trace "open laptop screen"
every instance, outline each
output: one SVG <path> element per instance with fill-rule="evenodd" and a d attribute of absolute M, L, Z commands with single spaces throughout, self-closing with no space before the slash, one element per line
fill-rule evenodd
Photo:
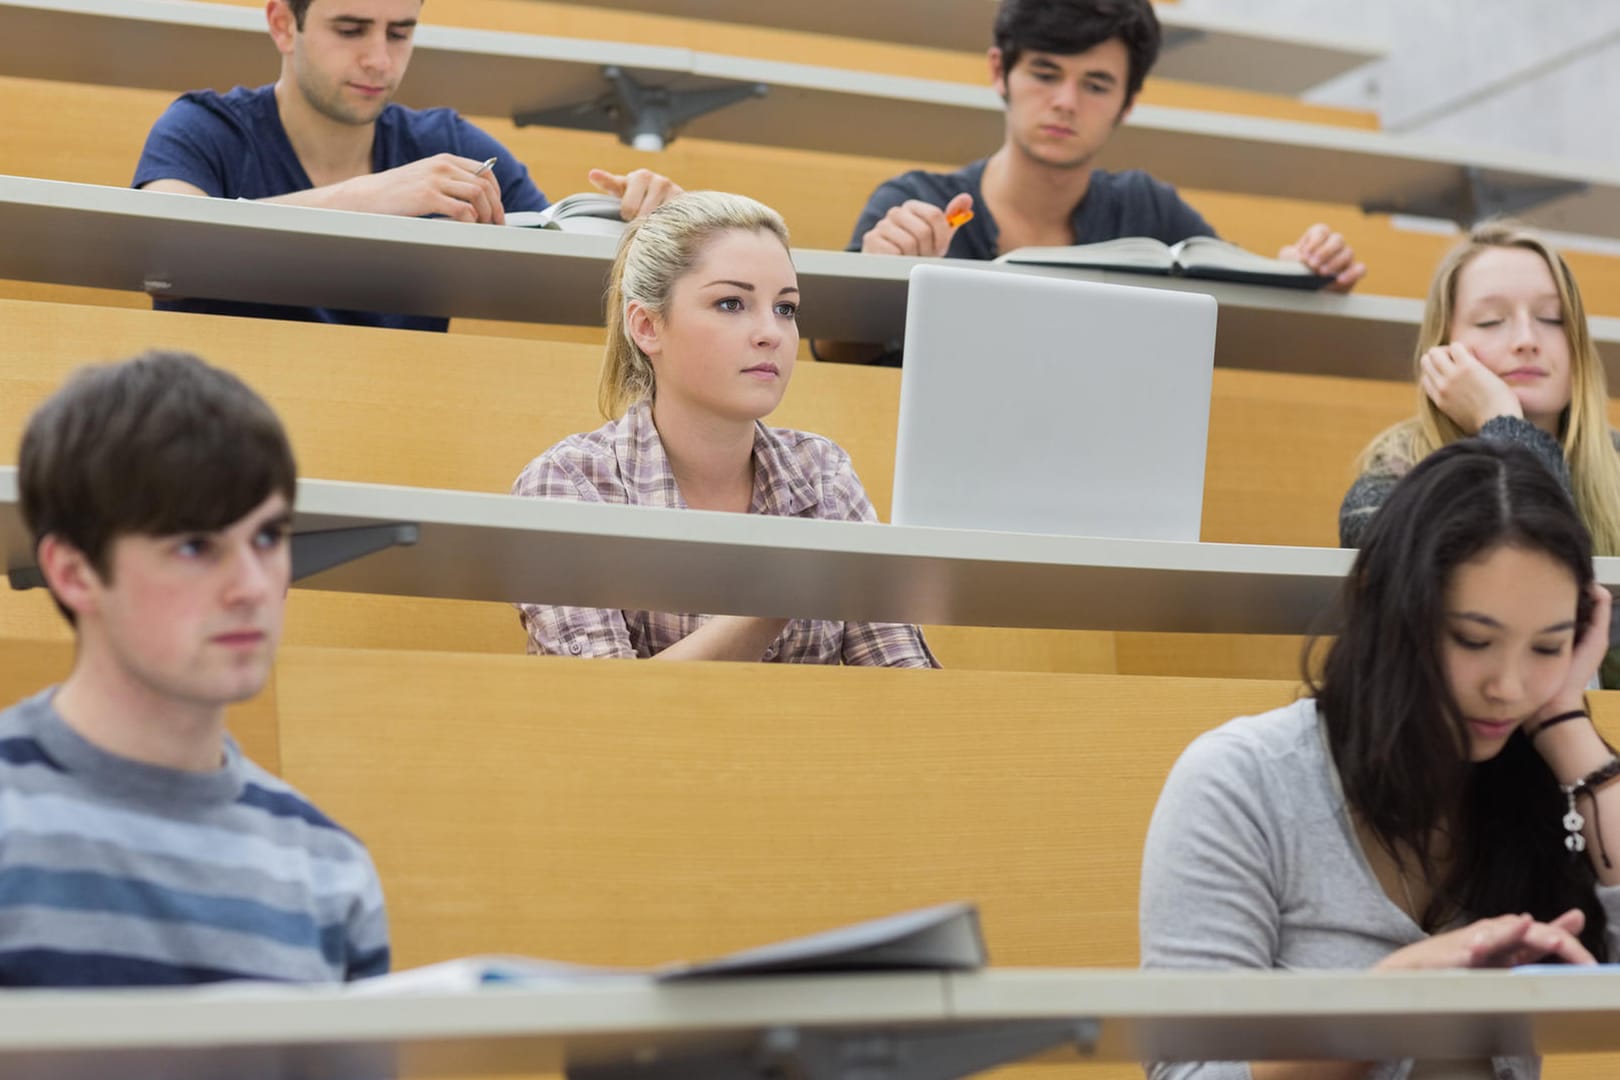
<path fill-rule="evenodd" d="M 1105 537 L 1195 541 L 1199 538 L 1216 322 L 1216 303 L 1204 294 L 1093 283 L 991 268 L 923 264 L 910 276 L 891 520 L 898 524 Z"/>

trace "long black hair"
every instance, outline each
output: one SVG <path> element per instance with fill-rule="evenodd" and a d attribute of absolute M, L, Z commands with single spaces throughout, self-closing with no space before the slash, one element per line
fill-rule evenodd
<path fill-rule="evenodd" d="M 1504 546 L 1542 553 L 1568 569 L 1578 589 L 1577 639 L 1591 616 L 1592 544 L 1570 498 L 1553 474 L 1527 449 L 1469 438 L 1443 447 L 1418 464 L 1397 486 L 1379 511 L 1341 591 L 1338 632 L 1315 679 L 1307 672 L 1349 806 L 1406 871 L 1409 858 L 1426 874 L 1441 855 L 1449 869 L 1431 884 L 1431 900 L 1418 921 L 1431 933 L 1454 921 L 1525 912 L 1545 922 L 1574 907 L 1586 912 L 1582 942 L 1601 959 L 1606 954 L 1604 914 L 1595 896 L 1595 872 L 1586 855 L 1571 855 L 1563 845 L 1565 801 L 1555 777 L 1522 731 L 1515 732 L 1495 758 L 1471 764 L 1467 724 L 1450 691 L 1440 657 L 1447 589 L 1458 567 Z"/>

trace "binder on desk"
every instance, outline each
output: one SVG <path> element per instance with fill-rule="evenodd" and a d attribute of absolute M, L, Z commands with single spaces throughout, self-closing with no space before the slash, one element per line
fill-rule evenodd
<path fill-rule="evenodd" d="M 916 910 L 739 952 L 715 960 L 667 965 L 653 971 L 654 978 L 664 982 L 718 977 L 882 971 L 972 971 L 982 969 L 989 962 L 976 907 L 969 903 L 954 903 Z"/>
<path fill-rule="evenodd" d="M 608 980 L 664 983 L 742 977 L 899 971 L 976 972 L 989 962 L 975 904 L 955 902 L 889 916 L 702 961 L 682 961 L 650 968 L 601 967 L 514 956 L 490 955 L 468 957 L 399 972 L 351 984 L 352 992 L 368 994 L 439 993 L 495 984 L 585 983 Z"/>

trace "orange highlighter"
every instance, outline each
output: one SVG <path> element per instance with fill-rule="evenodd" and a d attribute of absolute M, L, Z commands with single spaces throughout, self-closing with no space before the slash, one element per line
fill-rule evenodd
<path fill-rule="evenodd" d="M 951 228 L 958 228 L 972 220 L 974 216 L 974 212 L 970 209 L 964 209 L 948 216 L 947 223 Z"/>

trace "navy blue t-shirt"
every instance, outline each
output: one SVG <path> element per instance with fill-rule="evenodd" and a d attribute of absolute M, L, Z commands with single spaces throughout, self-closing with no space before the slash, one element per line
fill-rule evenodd
<path fill-rule="evenodd" d="M 253 89 L 238 86 L 224 95 L 208 90 L 185 93 L 153 124 L 131 185 L 139 188 L 155 180 L 172 179 L 190 183 L 213 197 L 263 199 L 313 188 L 281 122 L 272 84 Z M 480 161 L 497 158 L 494 168 L 506 212 L 542 210 L 549 203 L 532 181 L 525 166 L 497 141 L 447 107 L 419 111 L 389 103 L 375 122 L 373 172 L 380 172 L 445 152 Z M 438 331 L 447 329 L 448 318 L 415 314 L 400 315 L 215 300 L 153 300 L 158 309 Z"/>
<path fill-rule="evenodd" d="M 1087 193 L 1072 211 L 1073 244 L 1086 244 L 1136 236 L 1151 237 L 1170 245 L 1193 236 L 1216 236 L 1214 229 L 1178 195 L 1174 187 L 1157 180 L 1139 169 L 1113 173 L 1098 169 L 1093 171 Z M 971 193 L 975 218 L 957 230 L 945 257 L 988 261 L 998 256 L 999 228 L 982 195 L 981 182 L 987 159 L 978 161 L 952 173 L 908 172 L 885 182 L 874 191 L 858 221 L 846 250 L 857 251 L 865 234 L 891 209 L 913 198 L 944 208 L 958 193 Z"/>

